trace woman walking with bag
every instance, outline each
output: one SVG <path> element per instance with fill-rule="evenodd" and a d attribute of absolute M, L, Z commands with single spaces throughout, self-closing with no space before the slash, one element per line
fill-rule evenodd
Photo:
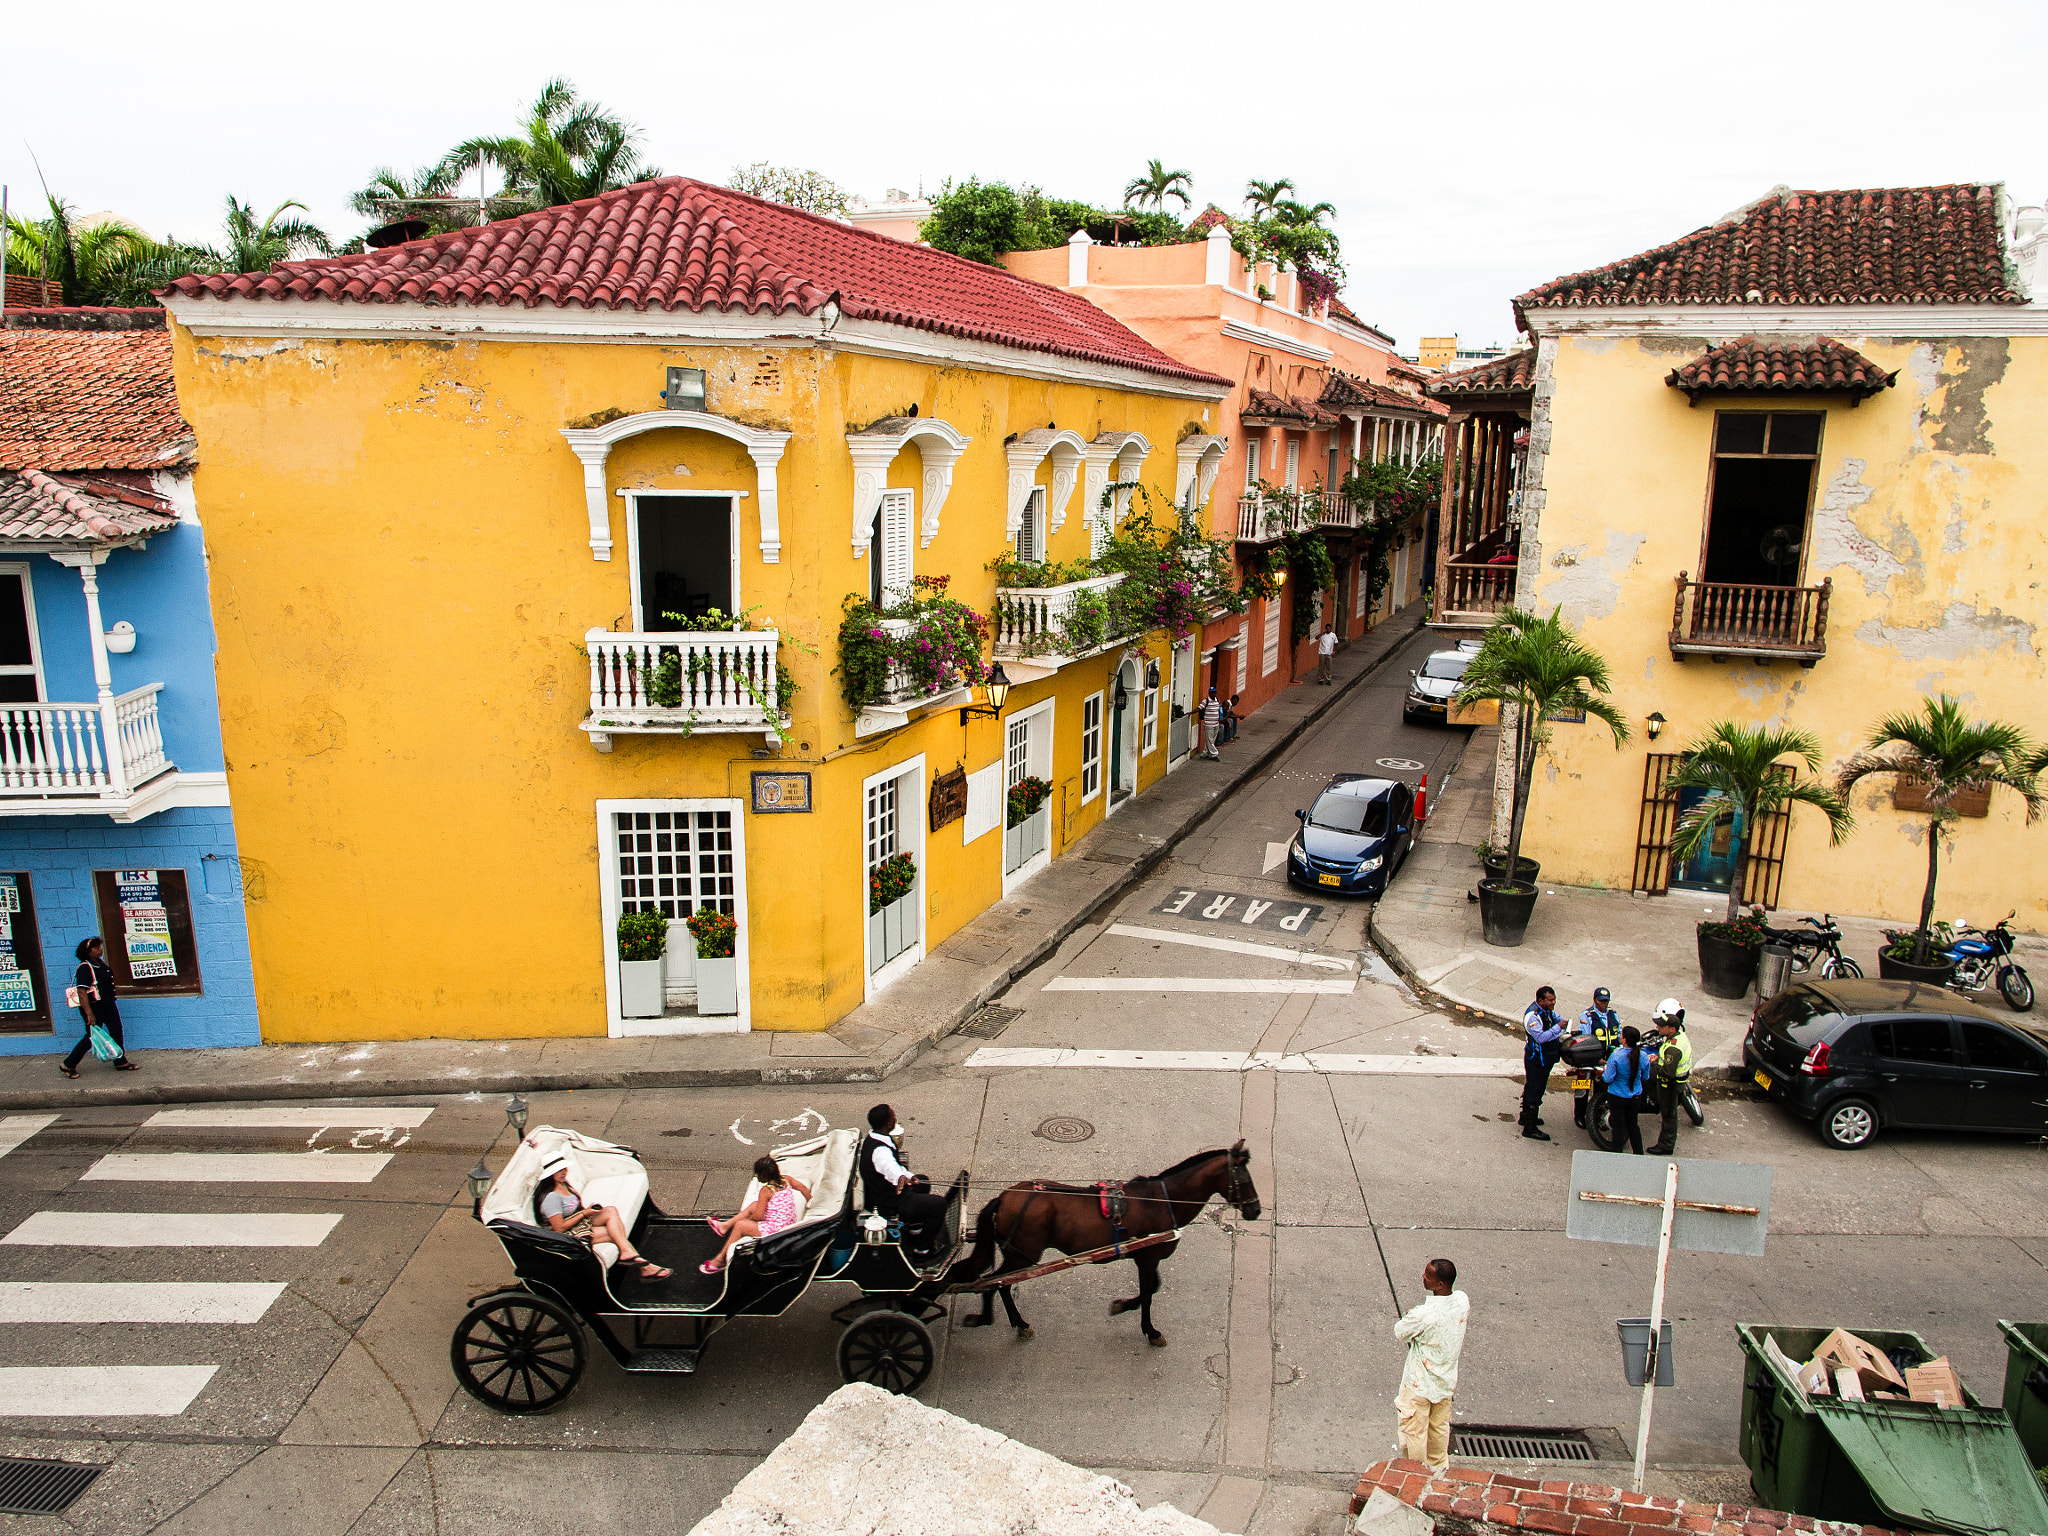
<path fill-rule="evenodd" d="M 121 1070 L 140 1070 L 126 1055 L 111 969 L 104 963 L 104 946 L 99 935 L 82 940 L 75 950 L 79 963 L 67 999 L 79 1008 L 84 1029 L 82 1037 L 60 1065 L 66 1077 L 77 1079 L 79 1062 L 89 1050 Z"/>

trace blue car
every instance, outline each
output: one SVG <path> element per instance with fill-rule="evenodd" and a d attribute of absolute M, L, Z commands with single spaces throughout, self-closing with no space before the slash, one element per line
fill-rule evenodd
<path fill-rule="evenodd" d="M 1345 773 L 1332 779 L 1308 810 L 1296 811 L 1302 826 L 1288 850 L 1287 871 L 1290 884 L 1323 891 L 1378 897 L 1415 842 L 1414 789 L 1400 781 Z"/>

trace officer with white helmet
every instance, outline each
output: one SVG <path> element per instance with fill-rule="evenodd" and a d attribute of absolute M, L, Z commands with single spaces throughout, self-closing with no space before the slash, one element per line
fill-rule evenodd
<path fill-rule="evenodd" d="M 1682 1099 L 1688 1088 L 1693 1056 L 1691 1042 L 1684 1028 L 1685 1009 L 1676 998 L 1665 998 L 1651 1017 L 1661 1039 L 1652 1076 L 1661 1112 L 1660 1138 L 1648 1151 L 1653 1155 L 1673 1155 L 1676 1150 L 1677 1127 Z"/>

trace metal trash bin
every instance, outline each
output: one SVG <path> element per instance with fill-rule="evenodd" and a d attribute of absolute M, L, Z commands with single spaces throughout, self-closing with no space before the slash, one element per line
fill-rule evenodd
<path fill-rule="evenodd" d="M 1761 946 L 1756 983 L 1756 994 L 1759 1002 L 1775 996 L 1785 989 L 1794 953 L 1789 946 L 1767 943 Z"/>
<path fill-rule="evenodd" d="M 2016 1323 L 2000 1320 L 1998 1326 L 2008 1345 L 2008 1361 L 2003 1394 L 2003 1408 L 2013 1425 L 2031 1465 L 2038 1467 L 2048 1466 L 2048 1323 Z"/>
<path fill-rule="evenodd" d="M 2048 1502 L 2004 1411 L 1985 1407 L 1965 1383 L 1963 1409 L 1904 1401 L 1846 1401 L 1833 1397 L 1809 1398 L 1769 1357 L 1763 1345 L 1767 1335 L 1793 1363 L 1809 1359 L 1830 1328 L 1739 1324 L 1736 1331 L 1745 1359 L 1740 1449 L 1761 1506 L 1816 1518 L 1964 1536 L 1990 1536 L 2003 1532 L 2048 1532 Z M 1936 1358 L 1919 1334 L 1851 1326 L 1851 1331 L 1889 1355 L 1899 1351 L 1914 1364 Z"/>
<path fill-rule="evenodd" d="M 1644 1317 L 1617 1320 L 1616 1325 L 1622 1348 L 1626 1382 L 1631 1387 L 1643 1387 L 1646 1382 L 1650 1319 Z M 1656 1383 L 1658 1387 L 1674 1386 L 1672 1346 L 1672 1324 L 1668 1318 L 1663 1320 L 1660 1330 Z"/>

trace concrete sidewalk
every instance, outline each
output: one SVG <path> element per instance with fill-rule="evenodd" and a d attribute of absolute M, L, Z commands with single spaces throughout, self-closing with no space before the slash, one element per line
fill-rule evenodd
<path fill-rule="evenodd" d="M 1694 929 L 1699 919 L 1725 917 L 1725 896 L 1676 890 L 1662 897 L 1538 882 L 1541 892 L 1523 946 L 1503 949 L 1485 944 L 1477 902 L 1467 898 L 1483 874 L 1477 849 L 1488 841 L 1498 726 L 1475 731 L 1456 771 L 1434 801 L 1423 844 L 1373 914 L 1371 936 L 1393 963 L 1418 986 L 1520 1034 L 1520 1017 L 1540 984 L 1556 988 L 1559 1010 L 1571 1019 L 1589 1005 L 1593 988 L 1607 985 L 1624 1022 L 1643 1027 L 1662 998 L 1675 996 L 1685 1007 L 1698 1063 L 1713 1067 L 1738 1065 L 1756 994 L 1734 1001 L 1709 998 L 1700 989 Z M 1883 927 L 1910 926 L 1910 920 L 1834 916 L 1843 933 L 1842 952 L 1875 977 Z M 1772 912 L 1772 926 L 1795 927 L 1801 912 Z M 2018 948 L 2048 955 L 2048 945 L 2029 937 Z M 1979 1000 L 2000 1009 L 2004 1003 L 1988 994 Z"/>
<path fill-rule="evenodd" d="M 616 1039 L 588 1037 L 481 1040 L 441 1039 L 138 1053 L 141 1072 L 119 1075 L 88 1057 L 76 1084 L 60 1076 L 54 1055 L 8 1057 L 0 1071 L 0 1110 L 66 1108 L 93 1105 L 544 1091 L 879 1081 L 973 1018 L 977 1010 L 1050 955 L 1099 908 L 1144 878 L 1237 787 L 1263 773 L 1309 726 L 1335 708 L 1422 626 L 1422 606 L 1417 604 L 1342 648 L 1334 659 L 1334 687 L 1291 686 L 1245 722 L 1217 764 L 1194 758 L 1124 806 L 1045 870 L 944 941 L 906 977 L 826 1031 Z"/>

